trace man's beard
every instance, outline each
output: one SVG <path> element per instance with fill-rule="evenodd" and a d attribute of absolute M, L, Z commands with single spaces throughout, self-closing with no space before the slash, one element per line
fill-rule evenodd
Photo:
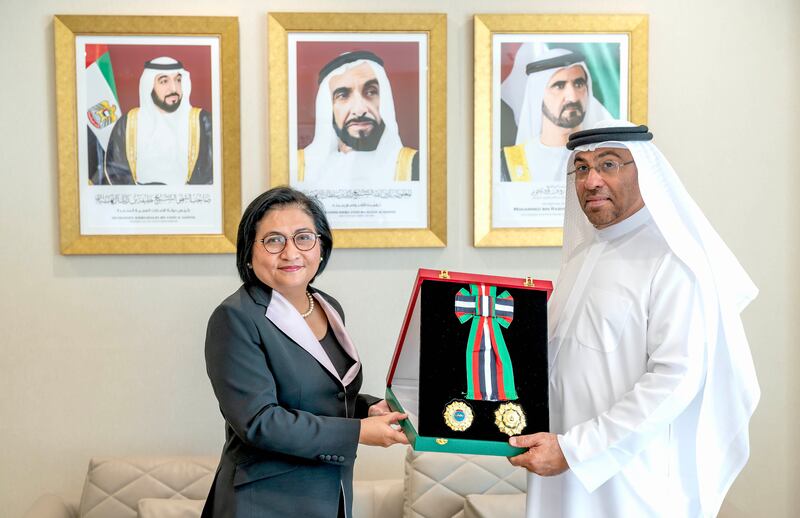
<path fill-rule="evenodd" d="M 151 90 L 151 98 L 154 104 L 159 108 L 164 111 L 168 113 L 172 113 L 176 111 L 179 107 L 183 98 L 177 93 L 172 93 L 165 96 L 164 100 L 161 100 L 156 94 L 155 90 Z M 173 96 L 178 96 L 178 102 L 171 104 L 167 104 L 166 99 Z"/>
<path fill-rule="evenodd" d="M 562 128 L 571 129 L 580 125 L 584 120 L 586 113 L 583 107 L 582 103 L 576 101 L 565 104 L 561 110 L 559 116 L 555 116 L 543 102 L 542 105 L 542 112 L 547 119 L 557 126 Z"/>
<path fill-rule="evenodd" d="M 347 146 L 356 151 L 374 151 L 378 145 L 386 126 L 382 120 L 379 124 L 373 119 L 366 117 L 360 117 L 355 119 L 352 119 L 345 124 L 344 128 L 339 128 L 334 120 L 332 121 L 334 129 L 339 139 Z M 347 130 L 348 123 L 371 123 L 373 127 L 372 131 L 367 134 L 363 132 L 357 137 L 351 136 Z"/>

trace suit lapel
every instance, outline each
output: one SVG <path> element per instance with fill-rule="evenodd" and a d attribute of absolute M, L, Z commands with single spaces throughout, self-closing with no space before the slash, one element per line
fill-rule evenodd
<path fill-rule="evenodd" d="M 285 334 L 313 357 L 329 372 L 337 379 L 340 379 L 331 361 L 307 324 L 294 307 L 277 291 L 272 290 L 272 296 L 266 311 L 266 317 Z M 330 317 L 330 313 L 326 312 Z"/>
<path fill-rule="evenodd" d="M 352 358 L 355 362 L 350 368 L 343 379 L 341 380 L 345 386 L 349 385 L 356 377 L 361 367 L 361 363 L 356 349 L 350 338 L 338 313 L 320 294 L 315 292 L 313 296 L 325 313 L 329 323 L 336 337 L 346 354 Z"/>

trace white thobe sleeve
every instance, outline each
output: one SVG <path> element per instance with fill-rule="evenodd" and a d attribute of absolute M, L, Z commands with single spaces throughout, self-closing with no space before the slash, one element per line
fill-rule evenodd
<path fill-rule="evenodd" d="M 646 448 L 651 440 L 681 414 L 697 395 L 704 381 L 706 349 L 700 295 L 693 275 L 677 258 L 670 254 L 662 261 L 653 278 L 649 297 L 646 335 L 648 359 L 645 372 L 627 393 L 606 411 L 594 418 L 574 426 L 557 438 L 571 470 L 585 488 L 591 492 L 615 475 L 640 452 Z"/>

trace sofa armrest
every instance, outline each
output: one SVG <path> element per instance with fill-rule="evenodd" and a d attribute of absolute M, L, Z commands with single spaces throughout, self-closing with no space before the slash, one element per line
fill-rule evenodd
<path fill-rule="evenodd" d="M 464 518 L 493 518 L 497 517 L 512 518 L 522 518 L 525 516 L 526 494 L 471 494 L 466 497 L 464 504 Z"/>
<path fill-rule="evenodd" d="M 45 494 L 35 501 L 33 505 L 29 508 L 23 516 L 23 518 L 77 518 L 77 505 L 65 502 L 61 497 L 53 494 Z"/>
<path fill-rule="evenodd" d="M 403 481 L 399 479 L 391 479 L 389 480 L 375 480 L 371 481 L 359 480 L 354 481 L 353 492 L 353 518 L 402 518 L 403 510 Z"/>

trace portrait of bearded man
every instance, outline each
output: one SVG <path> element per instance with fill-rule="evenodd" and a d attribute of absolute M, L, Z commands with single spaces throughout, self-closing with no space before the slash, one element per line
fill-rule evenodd
<path fill-rule="evenodd" d="M 191 75 L 181 62 L 170 57 L 159 57 L 146 62 L 139 83 L 139 106 L 130 110 L 115 124 L 110 137 L 104 165 L 102 183 L 112 185 L 162 185 L 213 184 L 212 120 L 209 112 L 191 105 L 190 98 L 192 88 Z"/>
<path fill-rule="evenodd" d="M 598 121 L 610 118 L 610 113 L 593 94 L 591 75 L 584 56 L 580 52 L 554 48 L 533 57 L 529 49 L 523 47 L 516 54 L 513 70 L 502 86 L 504 99 L 511 99 L 510 107 L 516 124 L 516 131 L 512 145 L 503 145 L 501 160 L 501 182 L 565 182 L 565 167 L 568 154 L 565 145 L 570 134 Z M 524 87 L 519 89 L 514 103 L 513 82 L 521 83 L 524 76 Z"/>
<path fill-rule="evenodd" d="M 419 181 L 419 155 L 417 150 L 403 145 L 398 127 L 395 103 L 391 85 L 382 59 L 371 51 L 359 50 L 341 54 L 322 66 L 318 76 L 313 139 L 309 145 L 297 151 L 297 180 L 303 189 L 337 188 L 391 185 L 395 182 Z"/>

